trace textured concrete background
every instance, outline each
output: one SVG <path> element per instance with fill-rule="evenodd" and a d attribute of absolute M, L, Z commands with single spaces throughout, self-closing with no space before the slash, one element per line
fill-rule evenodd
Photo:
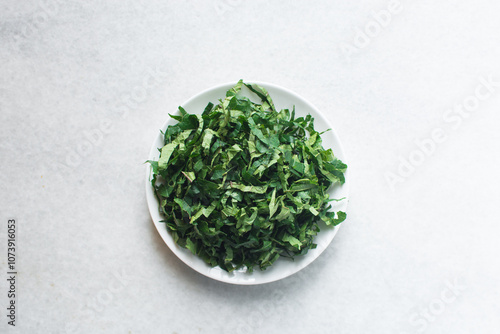
<path fill-rule="evenodd" d="M 496 1 L 274 1 L 117 1 L 1 0 L 0 9 L 0 311 L 0 333 L 500 333 L 499 234 L 500 66 L 500 3 Z M 352 179 L 348 218 L 327 251 L 301 273 L 269 285 L 244 287 L 223 284 L 201 276 L 179 261 L 161 240 L 148 215 L 144 191 L 145 161 L 152 142 L 170 112 L 199 91 L 240 78 L 274 83 L 293 90 L 315 104 L 332 121 L 345 147 Z M 9 217 L 18 221 L 17 327 L 7 326 L 6 224 Z"/>

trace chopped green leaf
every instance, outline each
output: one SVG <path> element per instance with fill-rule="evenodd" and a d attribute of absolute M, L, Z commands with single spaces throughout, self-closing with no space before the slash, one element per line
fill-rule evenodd
<path fill-rule="evenodd" d="M 330 186 L 344 184 L 344 173 L 347 166 L 334 155 L 331 149 L 325 150 L 322 145 L 321 134 L 314 130 L 314 119 L 310 116 L 295 118 L 295 109 L 277 111 L 270 95 L 266 89 L 254 84 L 245 84 L 241 79 L 216 106 L 210 101 L 200 114 L 191 114 L 179 106 L 179 115 L 170 115 L 178 122 L 164 131 L 164 142 L 158 161 L 150 161 L 152 172 L 151 182 L 155 190 L 166 227 L 177 244 L 203 259 L 210 266 L 218 266 L 229 272 L 243 267 L 251 273 L 255 267 L 264 270 L 273 264 L 280 256 L 289 257 L 299 256 L 316 247 L 313 239 L 319 231 L 319 223 L 323 222 L 328 226 L 336 226 L 346 219 L 345 211 L 334 212 L 330 210 L 328 190 Z M 244 86 L 262 100 L 260 105 L 241 93 Z"/>

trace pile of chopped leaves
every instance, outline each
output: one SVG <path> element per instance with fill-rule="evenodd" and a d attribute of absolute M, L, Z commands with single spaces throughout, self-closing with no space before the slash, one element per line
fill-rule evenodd
<path fill-rule="evenodd" d="M 330 200 L 327 190 L 331 185 L 344 183 L 345 164 L 335 157 L 331 149 L 325 150 L 322 146 L 321 133 L 315 132 L 312 115 L 295 118 L 295 108 L 290 112 L 287 108 L 277 112 L 270 96 L 264 88 L 254 84 L 245 84 L 241 79 L 234 87 L 227 91 L 226 98 L 217 105 L 209 103 L 201 115 L 188 113 L 179 106 L 180 115 L 170 115 L 178 124 L 168 126 L 164 134 L 164 145 L 161 149 L 159 161 L 149 161 L 153 172 L 152 181 L 167 228 L 178 245 L 188 249 L 211 266 L 218 266 L 227 271 L 244 268 L 251 272 L 256 265 L 262 270 L 273 264 L 280 256 L 289 257 L 306 254 L 309 249 L 315 248 L 314 237 L 319 231 L 319 221 L 334 227 L 346 218 L 345 212 L 331 212 Z M 261 104 L 255 103 L 240 93 L 243 84 L 263 100 Z"/>

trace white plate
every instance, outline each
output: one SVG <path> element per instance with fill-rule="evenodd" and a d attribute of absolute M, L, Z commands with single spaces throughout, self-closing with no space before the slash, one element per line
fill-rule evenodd
<path fill-rule="evenodd" d="M 320 224 L 321 232 L 314 238 L 318 248 L 310 250 L 305 256 L 298 256 L 293 260 L 282 258 L 278 259 L 273 265 L 262 271 L 256 267 L 252 273 L 247 273 L 243 270 L 228 273 L 219 267 L 211 267 L 198 257 L 192 254 L 189 250 L 179 247 L 168 232 L 164 223 L 159 223 L 162 218 L 159 212 L 159 205 L 150 182 L 151 178 L 151 169 L 148 164 L 147 171 L 146 194 L 149 209 L 153 222 L 162 238 L 175 255 L 191 268 L 204 275 L 213 279 L 228 283 L 243 285 L 251 285 L 267 283 L 279 280 L 289 276 L 301 270 L 311 263 L 323 252 L 333 239 L 340 226 L 332 228 Z M 317 108 L 298 95 L 286 89 L 272 84 L 248 81 L 257 84 L 267 89 L 278 111 L 287 107 L 290 111 L 295 104 L 296 117 L 306 116 L 309 112 L 314 118 L 315 129 L 320 132 L 329 128 L 333 130 L 322 134 L 323 145 L 325 149 L 331 148 L 336 156 L 345 163 L 347 163 L 340 141 L 332 126 Z M 190 99 L 181 106 L 189 113 L 201 114 L 208 103 L 218 104 L 220 99 L 224 99 L 227 90 L 233 87 L 235 83 L 228 83 L 203 91 Z M 337 184 L 330 191 L 330 198 L 346 198 L 339 202 L 331 202 L 335 211 L 346 211 L 348 201 L 349 173 L 345 172 L 346 183 L 341 186 Z M 159 154 L 158 148 L 163 147 L 163 137 L 158 130 L 158 136 L 154 142 L 148 160 L 158 160 Z M 243 86 L 242 93 L 256 102 L 260 102 L 259 98 Z M 168 125 L 172 125 L 177 122 L 170 117 L 161 129 L 165 131 Z"/>

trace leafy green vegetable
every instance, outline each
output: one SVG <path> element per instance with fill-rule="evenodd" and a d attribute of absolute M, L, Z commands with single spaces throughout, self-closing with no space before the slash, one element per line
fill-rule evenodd
<path fill-rule="evenodd" d="M 178 123 L 167 128 L 164 134 L 164 145 L 161 149 L 159 161 L 148 161 L 152 166 L 153 175 L 152 182 L 167 228 L 178 245 L 188 249 L 212 266 L 219 266 L 227 271 L 246 267 L 251 272 L 256 265 L 263 271 L 281 256 L 290 257 L 306 254 L 309 249 L 315 248 L 314 237 L 319 231 L 319 221 L 333 227 L 345 220 L 346 214 L 341 211 L 336 213 L 330 211 L 328 188 L 334 184 L 342 184 L 347 166 L 335 157 L 331 149 L 325 150 L 322 146 L 321 134 L 314 129 L 314 119 L 310 116 L 295 118 L 295 109 L 277 111 L 266 89 L 254 84 L 245 84 L 241 79 L 216 106 L 210 102 L 201 115 L 190 114 L 179 106 L 180 115 L 171 115 Z M 262 100 L 261 104 L 255 103 L 240 93 L 243 84 Z"/>

